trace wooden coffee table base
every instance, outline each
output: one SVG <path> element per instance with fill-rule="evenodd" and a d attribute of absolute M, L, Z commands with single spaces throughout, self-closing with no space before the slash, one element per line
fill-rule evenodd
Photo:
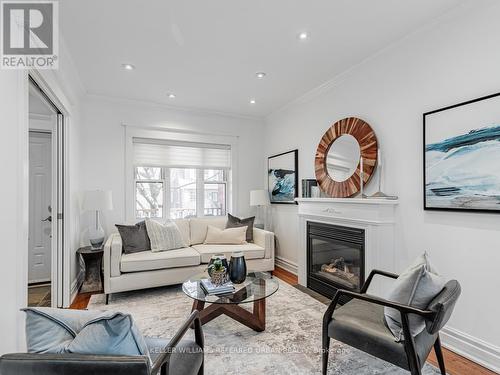
<path fill-rule="evenodd" d="M 265 315 L 266 307 L 265 298 L 253 302 L 253 312 L 250 312 L 236 304 L 221 304 L 213 303 L 205 308 L 205 302 L 201 301 L 195 300 L 193 304 L 192 310 L 199 310 L 202 326 L 220 315 L 224 314 L 252 329 L 258 332 L 261 332 L 265 330 Z"/>

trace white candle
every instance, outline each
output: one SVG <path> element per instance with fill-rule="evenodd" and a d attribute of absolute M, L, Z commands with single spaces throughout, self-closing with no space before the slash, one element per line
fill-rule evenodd
<path fill-rule="evenodd" d="M 382 157 L 381 150 L 379 147 L 378 152 L 378 164 L 381 168 L 382 164 Z"/>
<path fill-rule="evenodd" d="M 360 160 L 360 175 L 363 179 L 364 175 L 363 177 L 364 172 L 363 163 L 363 157 L 361 157 Z"/>

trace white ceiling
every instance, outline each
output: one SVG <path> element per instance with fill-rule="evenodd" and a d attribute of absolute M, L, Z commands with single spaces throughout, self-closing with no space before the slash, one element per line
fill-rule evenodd
<path fill-rule="evenodd" d="M 264 116 L 337 75 L 374 53 L 447 12 L 465 0 L 452 0 L 246 0 L 62 0 L 60 4 L 62 33 L 88 93 L 163 103 L 181 107 L 203 109 L 247 115 Z M 297 34 L 306 29 L 311 38 L 304 42 L 298 41 Z M 133 63 L 137 68 L 133 71 L 123 71 L 121 63 Z M 256 79 L 255 74 L 258 70 L 268 73 L 264 80 Z M 167 98 L 168 91 L 178 96 L 173 100 Z M 254 105 L 248 104 L 252 97 L 258 102 Z"/>

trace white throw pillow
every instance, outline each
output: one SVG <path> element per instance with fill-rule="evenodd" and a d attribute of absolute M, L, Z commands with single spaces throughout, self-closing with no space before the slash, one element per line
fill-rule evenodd
<path fill-rule="evenodd" d="M 427 252 L 420 256 L 399 276 L 394 285 L 387 298 L 388 300 L 410 306 L 425 310 L 433 299 L 441 292 L 446 283 L 445 279 L 438 275 L 436 270 L 430 263 Z M 385 321 L 398 342 L 404 339 L 400 311 L 386 307 L 384 309 Z M 425 329 L 425 319 L 415 314 L 410 314 L 409 318 L 410 332 L 414 337 Z"/>
<path fill-rule="evenodd" d="M 146 218 L 146 228 L 150 240 L 152 252 L 156 252 L 177 249 L 187 247 L 183 240 L 181 232 L 175 223 L 169 220 L 163 224 L 151 219 Z"/>
<path fill-rule="evenodd" d="M 207 234 L 205 239 L 204 244 L 233 244 L 237 245 L 246 243 L 246 236 L 247 226 L 238 227 L 234 228 L 228 228 L 223 230 L 213 226 L 208 225 L 207 230 Z"/>

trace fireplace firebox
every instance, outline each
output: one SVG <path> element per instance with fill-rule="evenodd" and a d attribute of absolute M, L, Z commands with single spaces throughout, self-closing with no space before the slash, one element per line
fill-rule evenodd
<path fill-rule="evenodd" d="M 365 268 L 365 233 L 363 229 L 313 222 L 307 222 L 307 287 L 329 298 L 333 298 L 337 289 L 345 289 L 359 292 L 364 282 Z"/>

